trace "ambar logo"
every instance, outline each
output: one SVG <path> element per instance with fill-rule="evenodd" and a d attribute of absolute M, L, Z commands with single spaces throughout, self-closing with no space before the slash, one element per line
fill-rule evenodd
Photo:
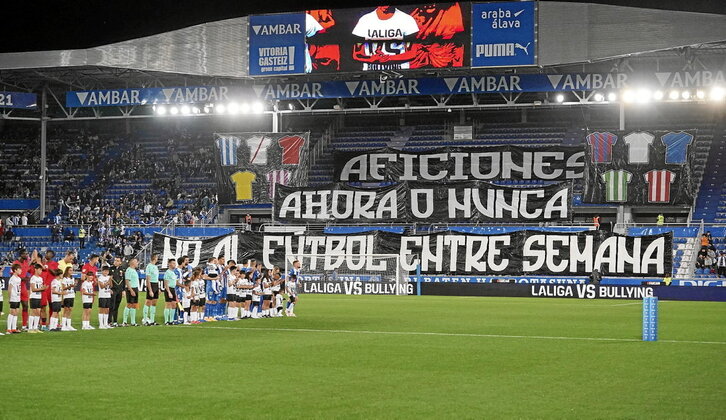
<path fill-rule="evenodd" d="M 257 35 L 279 35 L 300 34 L 302 33 L 301 24 L 277 24 L 275 25 L 253 25 L 252 28 L 256 36 Z"/>

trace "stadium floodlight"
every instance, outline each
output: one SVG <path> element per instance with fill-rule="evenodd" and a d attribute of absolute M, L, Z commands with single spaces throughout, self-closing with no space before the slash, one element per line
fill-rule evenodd
<path fill-rule="evenodd" d="M 697 90 L 696 93 L 696 97 L 700 100 L 701 100 L 705 99 L 706 95 L 705 91 L 701 90 Z"/>
<path fill-rule="evenodd" d="M 166 107 L 163 105 L 159 105 L 161 106 L 155 107 L 155 111 L 157 115 L 165 115 L 167 111 Z"/>
<path fill-rule="evenodd" d="M 622 96 L 624 101 L 628 103 L 632 102 L 634 101 L 636 97 L 636 93 L 632 90 L 629 89 L 624 91 Z"/>
<path fill-rule="evenodd" d="M 691 95 L 690 91 L 686 90 L 685 90 L 681 92 L 681 95 L 682 99 L 686 100 L 690 99 Z"/>
<path fill-rule="evenodd" d="M 660 90 L 656 90 L 653 94 L 653 99 L 658 100 L 662 100 L 664 96 L 664 93 Z"/>
<path fill-rule="evenodd" d="M 255 102 L 254 104 L 253 102 L 252 109 L 253 113 L 258 114 L 260 114 L 264 112 L 264 105 L 260 102 Z"/>
<path fill-rule="evenodd" d="M 607 97 L 608 101 L 613 102 L 617 100 L 617 94 L 614 92 L 610 92 Z"/>
<path fill-rule="evenodd" d="M 713 87 L 710 92 L 710 99 L 714 101 L 722 101 L 726 96 L 726 92 L 723 88 L 719 87 Z"/>
<path fill-rule="evenodd" d="M 198 114 L 200 113 L 200 109 L 196 106 L 192 107 L 192 113 L 194 114 Z"/>
<path fill-rule="evenodd" d="M 636 101 L 641 104 L 650 102 L 652 97 L 652 94 L 650 90 L 645 88 L 642 88 L 637 90 L 636 97 Z"/>
<path fill-rule="evenodd" d="M 677 100 L 680 96 L 680 92 L 677 90 L 671 90 L 669 94 L 669 99 L 673 100 Z"/>
<path fill-rule="evenodd" d="M 175 106 L 170 108 L 170 114 L 173 115 L 177 115 L 179 113 L 179 109 Z"/>
<path fill-rule="evenodd" d="M 288 105 L 288 109 L 292 111 L 295 110 L 295 105 L 293 103 L 289 103 Z"/>
<path fill-rule="evenodd" d="M 191 111 L 190 107 L 187 105 L 182 105 L 180 109 L 182 115 L 189 115 Z"/>
<path fill-rule="evenodd" d="M 601 93 L 596 93 L 594 96 L 594 100 L 597 102 L 602 102 L 604 99 L 604 95 Z"/>
<path fill-rule="evenodd" d="M 564 102 L 564 95 L 562 94 L 557 94 L 555 97 L 556 102 L 560 103 Z"/>
<path fill-rule="evenodd" d="M 239 111 L 239 105 L 235 102 L 230 102 L 227 107 L 229 115 L 230 114 L 237 114 Z"/>
<path fill-rule="evenodd" d="M 244 114 L 246 114 L 250 112 L 250 105 L 247 103 L 242 103 L 240 107 L 241 112 Z"/>
<path fill-rule="evenodd" d="M 226 107 L 224 104 L 218 103 L 219 104 L 215 104 L 215 112 L 219 114 L 222 114 L 226 112 Z"/>

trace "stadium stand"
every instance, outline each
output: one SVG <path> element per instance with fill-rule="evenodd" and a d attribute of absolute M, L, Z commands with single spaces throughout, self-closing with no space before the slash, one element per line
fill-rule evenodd
<path fill-rule="evenodd" d="M 81 261 L 91 254 L 112 250 L 122 252 L 129 241 L 137 253 L 147 242 L 153 232 L 162 230 L 167 225 L 191 227 L 190 236 L 202 236 L 194 227 L 212 222 L 217 213 L 212 158 L 211 128 L 198 126 L 192 130 L 144 126 L 124 136 L 78 128 L 56 129 L 49 136 L 49 201 L 52 211 L 43 222 L 49 227 L 14 229 L 14 239 L 0 243 L 0 254 L 8 262 L 21 247 L 44 249 L 50 247 L 78 249 Z M 286 128 L 291 131 L 310 130 L 311 134 L 310 146 L 313 157 L 309 169 L 308 184 L 314 186 L 333 183 L 333 151 L 359 152 L 388 147 L 412 152 L 432 150 L 444 146 L 461 147 L 499 145 L 542 147 L 555 145 L 584 146 L 584 135 L 595 126 L 599 130 L 618 130 L 617 124 L 611 117 L 594 117 L 584 123 L 579 112 L 559 113 L 552 120 L 532 112 L 530 122 L 518 121 L 509 115 L 497 118 L 473 114 L 465 121 L 473 127 L 473 139 L 455 140 L 453 134 L 456 115 L 417 115 L 400 118 L 386 116 L 373 126 L 363 117 L 334 119 L 322 118 L 316 124 L 307 119 L 298 119 Z M 723 228 L 710 225 L 726 221 L 726 198 L 722 180 L 726 176 L 723 161 L 726 151 L 723 127 L 709 115 L 682 113 L 675 116 L 665 113 L 656 117 L 630 121 L 629 129 L 658 131 L 675 127 L 696 130 L 694 170 L 700 186 L 691 217 L 695 223 L 703 219 L 704 227 L 676 227 L 658 228 L 674 232 L 673 259 L 673 275 L 674 279 L 713 278 L 718 274 L 697 267 L 699 234 L 713 230 L 716 250 L 724 249 Z M 0 145 L 0 171 L 8 175 L 0 188 L 2 198 L 37 198 L 37 188 L 33 188 L 34 176 L 38 169 L 37 162 L 29 151 L 38 134 L 36 129 L 10 129 L 3 130 L 3 141 Z M 579 208 L 615 206 L 582 203 L 582 182 L 575 182 L 573 204 Z M 79 223 L 88 224 L 89 235 L 85 248 L 81 249 L 77 237 Z M 503 185 L 532 186 L 543 185 L 546 181 L 498 181 Z M 61 242 L 54 242 L 52 230 L 57 221 L 62 227 Z M 636 236 L 652 229 L 630 227 L 627 232 Z M 132 226 L 122 235 L 111 227 Z M 67 231 L 74 232 L 74 240 L 64 241 Z M 590 216 L 584 215 L 575 220 L 581 224 L 589 220 Z M 115 234 L 99 235 L 99 226 Z M 141 232 L 138 241 L 133 232 Z"/>

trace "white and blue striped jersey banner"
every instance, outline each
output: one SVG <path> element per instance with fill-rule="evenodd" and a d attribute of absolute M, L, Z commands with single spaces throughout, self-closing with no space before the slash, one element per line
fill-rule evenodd
<path fill-rule="evenodd" d="M 220 154 L 220 160 L 222 166 L 236 166 L 238 162 L 237 155 L 237 151 L 242 141 L 236 137 L 219 137 L 216 141 Z"/>

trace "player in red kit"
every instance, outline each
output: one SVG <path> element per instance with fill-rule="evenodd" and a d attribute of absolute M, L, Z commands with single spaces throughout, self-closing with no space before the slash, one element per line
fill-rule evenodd
<path fill-rule="evenodd" d="M 81 282 L 88 280 L 94 283 L 96 282 L 96 276 L 97 278 L 99 255 L 92 254 L 89 259 L 89 262 L 85 263 L 82 268 L 81 273 Z"/>
<path fill-rule="evenodd" d="M 58 263 L 54 260 L 55 256 L 55 252 L 51 250 L 47 250 L 44 257 L 40 262 L 43 267 L 42 277 L 45 286 L 47 286 L 42 295 L 41 300 L 41 325 L 45 328 L 48 318 L 47 309 L 51 302 L 51 284 L 56 277 L 53 272 L 58 269 Z"/>

